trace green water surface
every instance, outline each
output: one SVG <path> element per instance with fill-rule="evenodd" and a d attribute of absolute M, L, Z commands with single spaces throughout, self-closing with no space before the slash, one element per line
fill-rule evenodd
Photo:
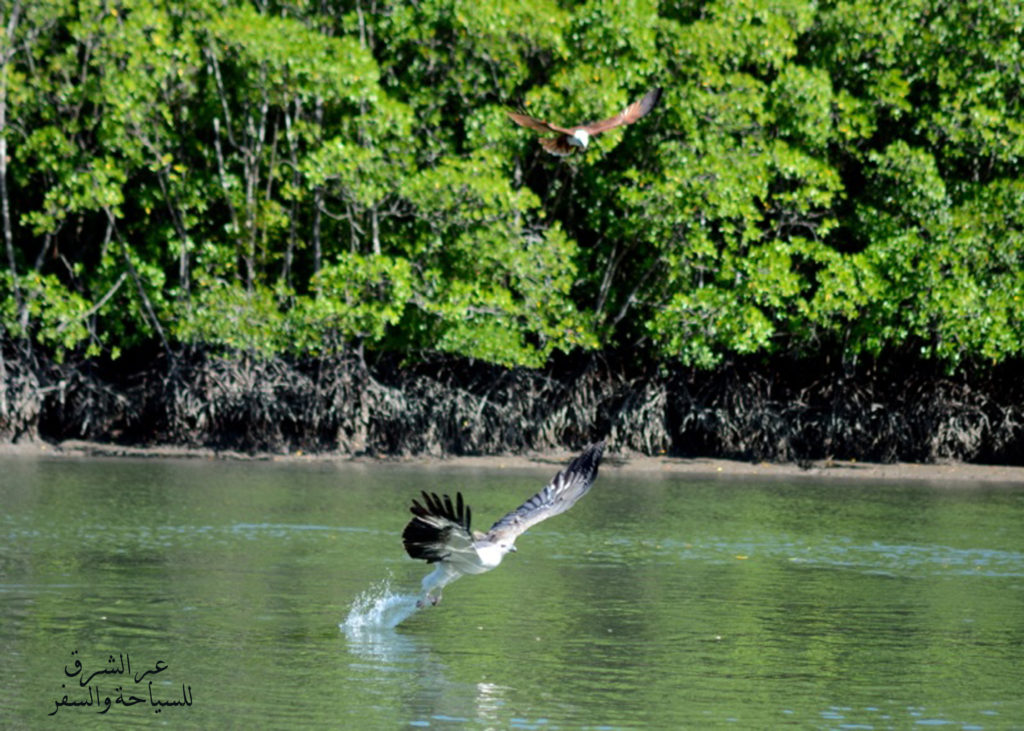
<path fill-rule="evenodd" d="M 480 529 L 541 487 L 559 466 L 490 471 L 440 466 L 7 457 L 0 460 L 0 654 L 5 672 L 0 688 L 0 726 L 7 728 L 162 726 L 177 728 L 426 728 L 563 729 L 689 728 L 984 729 L 1024 728 L 1024 486 L 638 476 L 605 469 L 593 491 L 570 512 L 533 528 L 497 570 L 452 583 L 439 606 L 417 612 L 394 629 L 370 626 L 346 633 L 338 625 L 384 600 L 414 593 L 427 567 L 404 556 L 399 539 L 410 499 L 421 489 L 465 493 Z"/>

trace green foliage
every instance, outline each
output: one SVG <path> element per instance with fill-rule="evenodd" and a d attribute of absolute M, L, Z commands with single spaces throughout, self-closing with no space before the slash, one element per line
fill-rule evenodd
<path fill-rule="evenodd" d="M 424 160 L 467 151 L 463 145 L 465 129 L 483 104 L 510 102 L 535 81 L 536 71 L 567 59 L 563 31 L 567 17 L 554 0 L 496 0 L 484 4 L 462 0 L 430 0 L 420 3 L 396 3 L 376 7 L 376 15 L 361 9 L 346 16 L 345 28 L 360 33 L 382 65 L 382 88 L 416 110 L 419 157 Z"/>
<path fill-rule="evenodd" d="M 25 325 L 31 321 L 34 339 L 40 344 L 52 350 L 59 361 L 80 343 L 89 340 L 91 335 L 87 322 L 89 305 L 85 299 L 70 291 L 54 276 L 33 272 L 19 279 L 18 286 L 23 305 L 18 309 L 16 298 L 12 296 L 13 286 L 10 274 L 6 272 L 0 275 L 0 292 L 4 295 L 0 303 L 0 316 L 4 326 L 13 337 L 24 337 L 28 335 Z M 88 352 L 95 355 L 96 351 L 94 344 Z"/>
<path fill-rule="evenodd" d="M 0 134 L 9 156 L 5 180 L 10 211 L 0 312 L 4 333 L 60 354 L 117 349 L 156 338 L 262 354 L 327 352 L 353 342 L 419 357 L 440 351 L 512 366 L 541 366 L 555 350 L 642 347 L 642 357 L 710 368 L 733 355 L 832 349 L 846 356 L 910 348 L 947 366 L 1020 357 L 1024 348 L 1024 195 L 1019 173 L 1024 152 L 1024 17 L 1013 3 L 722 0 L 707 3 L 595 0 L 571 6 L 554 0 L 353 4 L 324 16 L 320 4 L 195 0 L 178 3 L 42 0 L 26 4 L 0 47 Z M 558 161 L 539 150 L 535 133 L 510 124 L 503 111 L 511 105 L 559 123 L 604 118 L 656 85 L 665 87 L 661 105 L 639 124 L 597 136 L 586 154 Z"/>
<path fill-rule="evenodd" d="M 413 293 L 413 271 L 408 259 L 385 256 L 365 256 L 349 253 L 339 255 L 337 263 L 324 268 L 315 277 L 316 296 L 296 309 L 312 327 L 313 332 L 322 334 L 323 339 L 340 343 L 357 337 L 380 343 L 390 327 L 398 324 Z M 316 345 L 311 343 L 307 347 L 315 351 Z"/>
<path fill-rule="evenodd" d="M 238 283 L 219 281 L 203 281 L 196 294 L 195 301 L 188 314 L 177 319 L 174 334 L 182 343 L 201 344 L 228 351 L 238 351 L 265 356 L 288 351 L 289 335 L 276 293 L 260 285 L 249 289 Z"/>
<path fill-rule="evenodd" d="M 540 366 L 554 347 L 565 351 L 588 343 L 583 321 L 569 298 L 575 272 L 573 261 L 576 246 L 556 227 L 542 229 L 528 223 L 539 216 L 537 197 L 525 189 L 514 190 L 501 172 L 500 160 L 483 152 L 468 158 L 447 158 L 437 166 L 410 177 L 403 183 L 403 196 L 414 208 L 414 225 L 407 230 L 407 246 L 419 278 L 414 302 L 419 310 L 412 316 L 410 331 L 417 344 L 499 363 Z"/>

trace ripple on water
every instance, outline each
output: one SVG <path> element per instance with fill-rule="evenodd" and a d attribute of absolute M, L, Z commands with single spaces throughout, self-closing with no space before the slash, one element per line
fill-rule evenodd
<path fill-rule="evenodd" d="M 982 576 L 992 578 L 1024 578 L 1024 552 L 983 548 L 960 548 L 938 544 L 894 544 L 879 542 L 861 543 L 841 537 L 819 542 L 779 536 L 764 540 L 734 540 L 710 538 L 683 541 L 672 538 L 651 539 L 620 536 L 613 540 L 605 540 L 587 552 L 589 560 L 611 565 L 626 564 L 639 559 L 673 562 L 681 560 L 720 564 L 732 563 L 739 559 L 755 558 L 779 560 L 816 567 L 841 568 L 862 572 L 898 576 Z"/>

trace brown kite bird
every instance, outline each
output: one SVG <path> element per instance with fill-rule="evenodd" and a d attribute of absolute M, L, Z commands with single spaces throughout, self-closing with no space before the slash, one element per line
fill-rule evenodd
<path fill-rule="evenodd" d="M 556 133 L 556 137 L 541 138 L 540 143 L 550 154 L 563 157 L 586 149 L 590 139 L 593 135 L 636 122 L 650 112 L 656 105 L 662 93 L 661 87 L 657 87 L 648 92 L 644 97 L 628 106 L 620 113 L 602 121 L 568 127 L 564 127 L 536 119 L 524 114 L 508 111 L 509 117 L 519 125 L 541 132 Z"/>

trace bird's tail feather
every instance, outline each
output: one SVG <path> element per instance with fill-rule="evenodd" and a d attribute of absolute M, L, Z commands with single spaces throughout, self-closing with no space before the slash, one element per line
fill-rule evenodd
<path fill-rule="evenodd" d="M 560 135 L 556 137 L 542 138 L 538 141 L 545 150 L 554 155 L 563 157 L 572 155 L 578 149 L 567 142 L 565 135 Z"/>

